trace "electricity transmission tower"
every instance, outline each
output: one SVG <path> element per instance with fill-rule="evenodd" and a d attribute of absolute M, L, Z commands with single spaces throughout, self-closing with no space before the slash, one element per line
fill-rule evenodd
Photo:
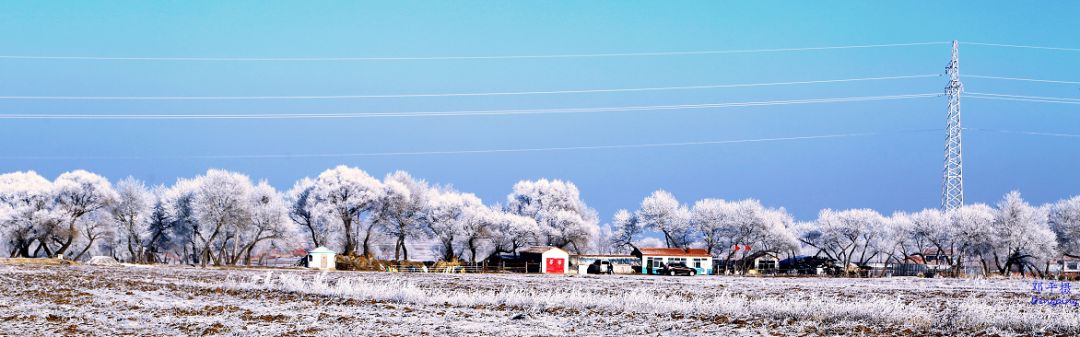
<path fill-rule="evenodd" d="M 960 107 L 960 95 L 964 88 L 960 81 L 959 72 L 958 41 L 954 40 L 952 44 L 951 60 L 945 70 L 949 78 L 945 91 L 948 100 L 945 155 L 943 178 L 942 203 L 942 209 L 948 211 L 963 205 L 964 197 L 963 191 L 962 134 Z"/>

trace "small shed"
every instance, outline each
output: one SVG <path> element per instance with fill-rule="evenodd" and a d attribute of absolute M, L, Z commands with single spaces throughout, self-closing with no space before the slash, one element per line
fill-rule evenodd
<path fill-rule="evenodd" d="M 307 268 L 324 270 L 334 270 L 336 267 L 336 253 L 325 247 L 321 246 L 308 252 L 308 254 L 305 259 L 305 265 Z"/>
<path fill-rule="evenodd" d="M 739 263 L 751 274 L 767 274 L 779 272 L 780 259 L 778 254 L 773 252 L 759 251 L 743 258 Z"/>
<path fill-rule="evenodd" d="M 697 270 L 696 275 L 707 275 L 712 274 L 713 268 L 712 256 L 706 249 L 694 248 L 637 248 L 631 254 L 641 260 L 641 268 L 642 274 L 658 274 L 665 265 L 676 263 L 683 263 L 688 267 Z"/>
<path fill-rule="evenodd" d="M 520 250 L 519 255 L 522 259 L 531 264 L 535 264 L 539 266 L 539 272 L 547 274 L 562 274 L 572 271 L 568 268 L 569 260 L 569 253 L 557 247 L 545 246 L 535 246 Z"/>
<path fill-rule="evenodd" d="M 1056 265 L 1050 269 L 1052 270 L 1056 269 L 1059 276 L 1067 277 L 1071 279 L 1080 276 L 1080 258 L 1064 255 L 1057 259 Z"/>
<path fill-rule="evenodd" d="M 640 267 L 640 259 L 634 256 L 630 255 L 596 254 L 579 254 L 570 256 L 570 264 L 573 269 L 580 270 L 585 267 L 585 273 L 594 273 L 633 274 L 635 267 Z"/>

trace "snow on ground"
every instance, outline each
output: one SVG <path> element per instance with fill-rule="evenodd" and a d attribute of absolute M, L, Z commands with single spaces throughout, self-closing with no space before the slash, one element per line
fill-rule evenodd
<path fill-rule="evenodd" d="M 694 335 L 801 336 L 846 335 L 894 336 L 911 335 L 1080 335 L 1080 307 L 1031 304 L 1032 285 L 1030 280 L 971 280 L 903 278 L 863 279 L 613 276 L 564 276 L 501 274 L 422 274 L 213 269 L 162 266 L 151 268 L 72 266 L 0 266 L 0 335 L 352 335 L 405 336 L 622 335 L 679 336 Z"/>

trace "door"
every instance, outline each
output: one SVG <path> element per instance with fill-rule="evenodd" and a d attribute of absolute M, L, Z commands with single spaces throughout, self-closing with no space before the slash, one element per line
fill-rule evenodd
<path fill-rule="evenodd" d="M 565 269 L 564 264 L 565 260 L 561 258 L 547 258 L 546 261 L 546 269 L 545 267 L 547 273 L 564 273 Z"/>
<path fill-rule="evenodd" d="M 328 268 L 328 266 L 327 255 L 326 257 L 325 255 L 320 257 L 320 268 L 324 269 Z"/>

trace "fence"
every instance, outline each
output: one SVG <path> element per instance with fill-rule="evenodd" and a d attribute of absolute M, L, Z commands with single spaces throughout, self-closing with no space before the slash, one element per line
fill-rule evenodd
<path fill-rule="evenodd" d="M 520 266 L 490 265 L 486 264 L 451 266 L 437 265 L 433 266 L 423 265 L 388 265 L 383 267 L 383 271 L 390 272 L 415 273 L 511 273 L 538 273 L 539 265 L 528 266 L 528 264 Z"/>

